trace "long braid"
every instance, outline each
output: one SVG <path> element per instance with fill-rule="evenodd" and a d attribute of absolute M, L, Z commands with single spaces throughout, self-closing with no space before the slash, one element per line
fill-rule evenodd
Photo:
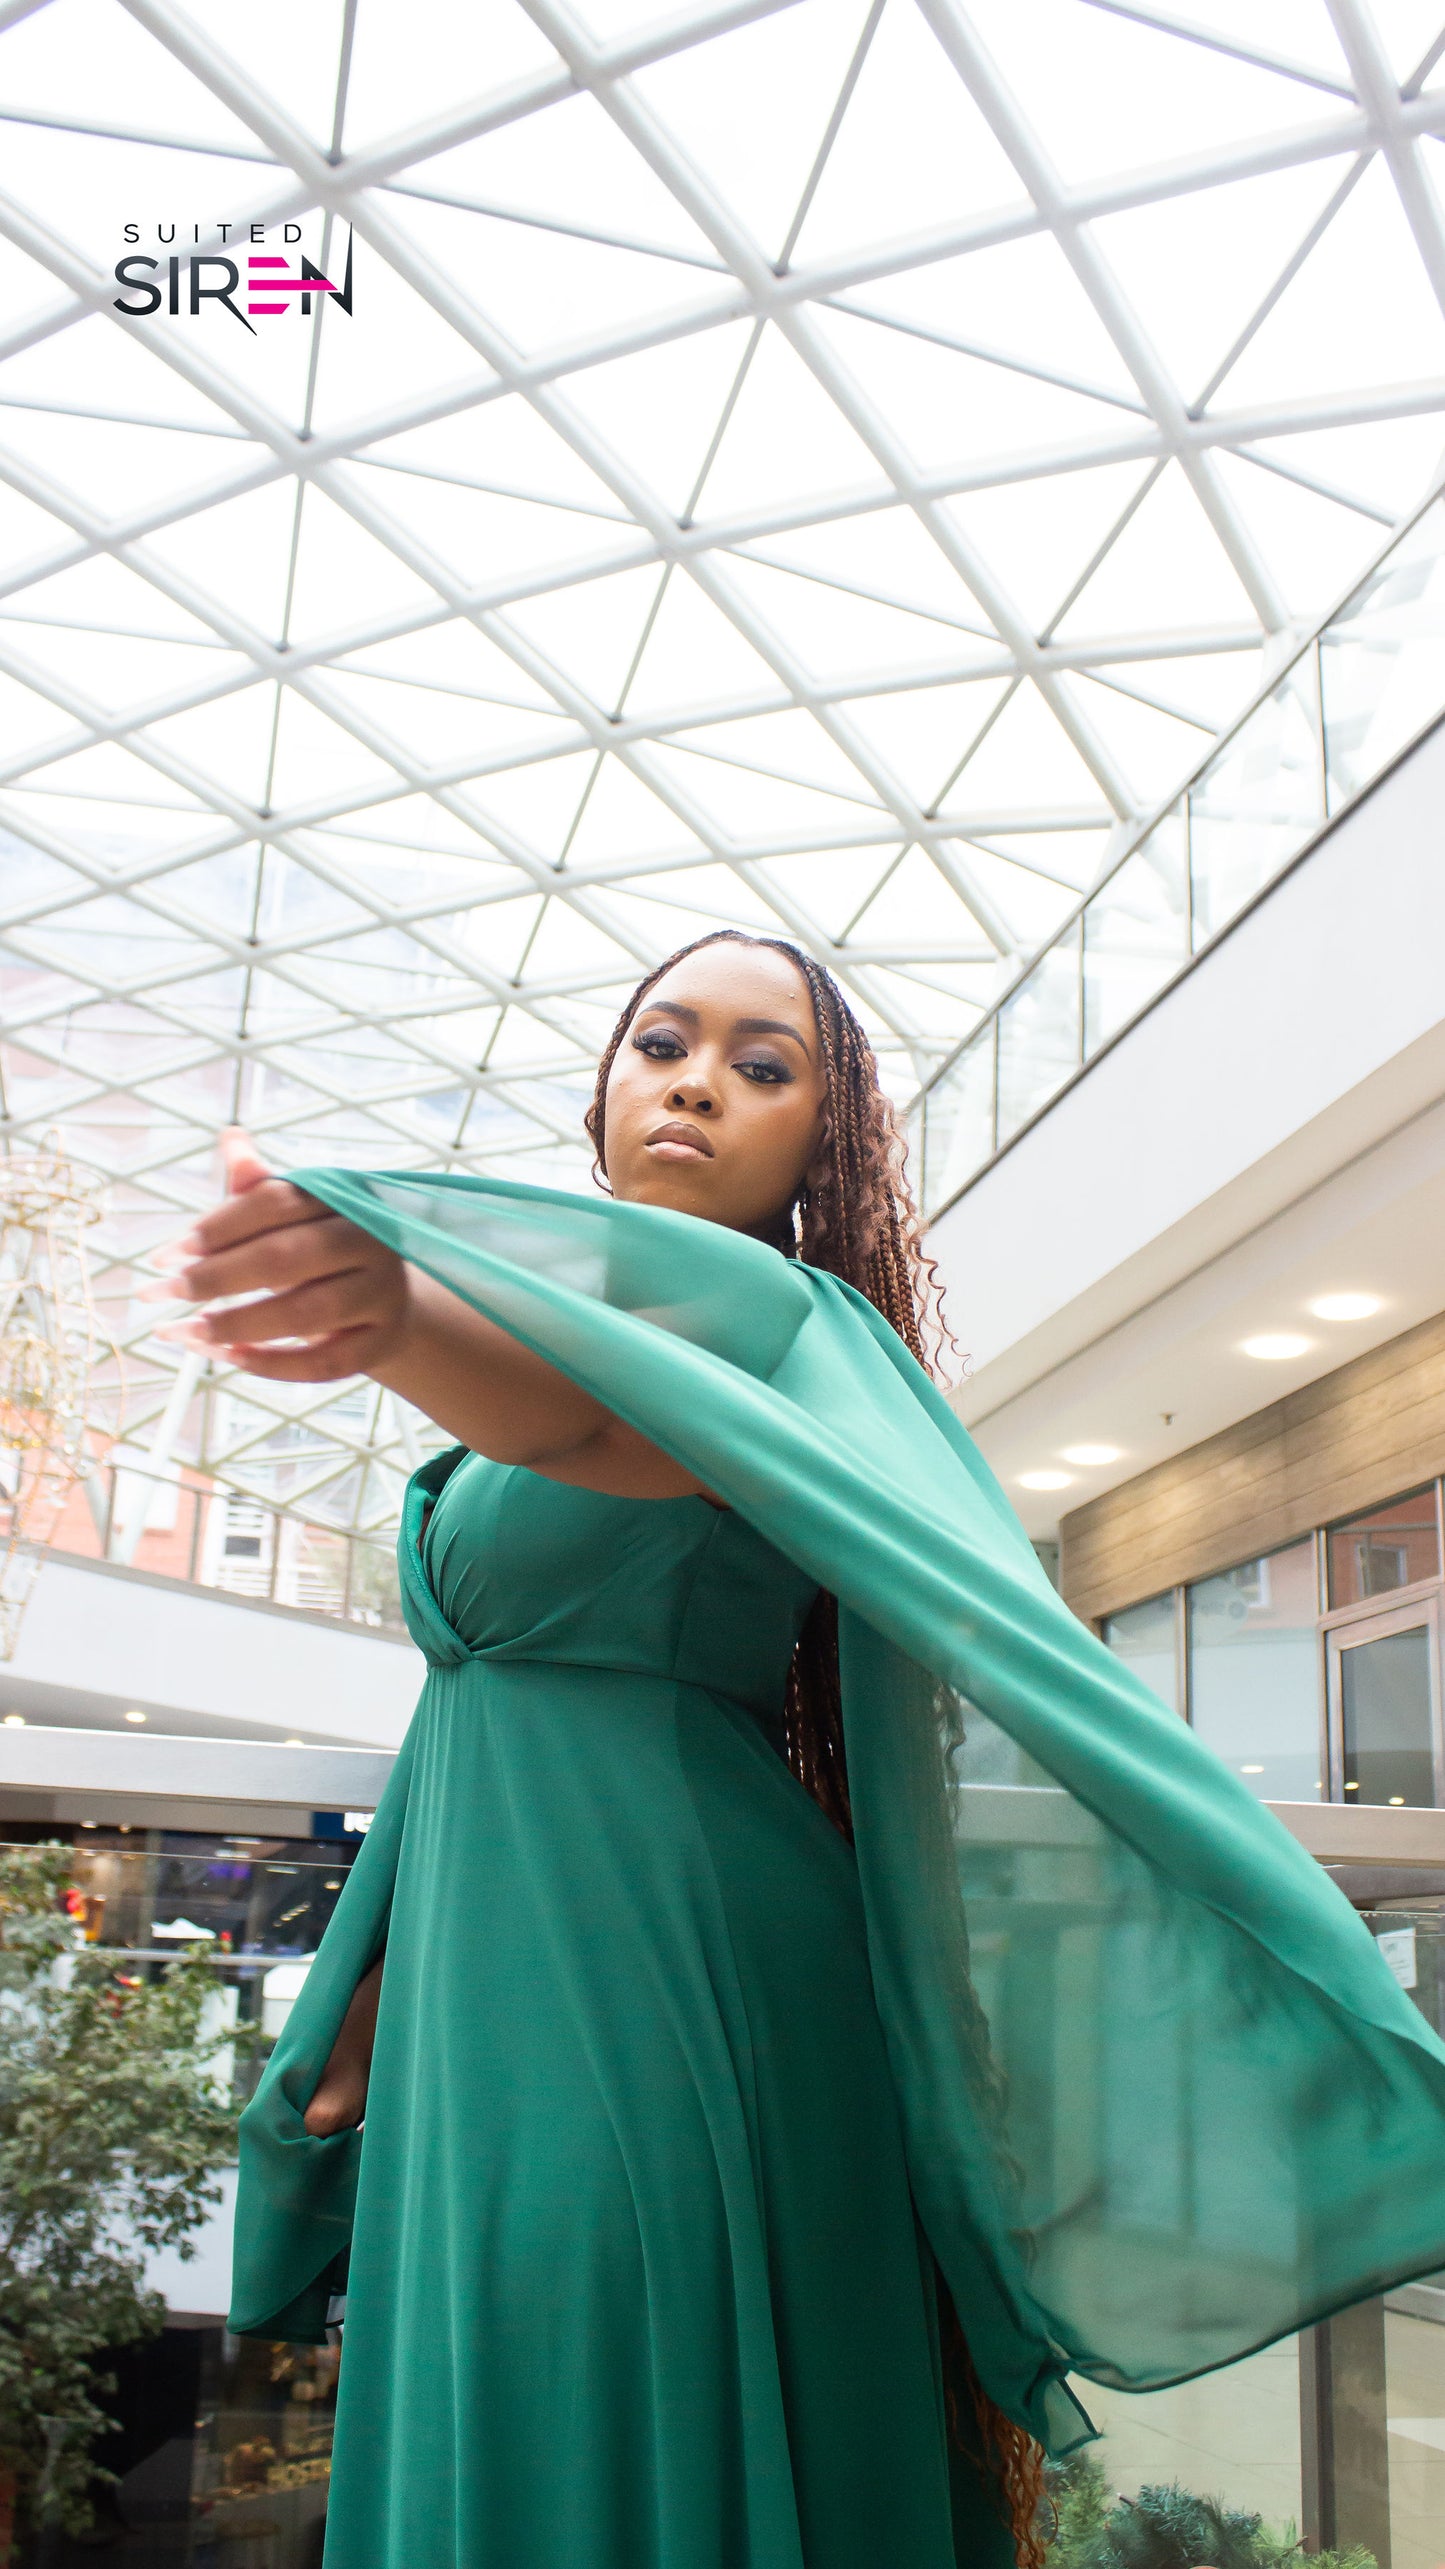
<path fill-rule="evenodd" d="M 714 942 L 767 946 L 787 956 L 806 980 L 812 1002 L 825 1076 L 826 1162 L 816 1187 L 803 1187 L 778 1246 L 860 1289 L 929 1372 L 945 1346 L 957 1351 L 944 1319 L 937 1268 L 926 1252 L 906 1173 L 906 1147 L 865 1031 L 830 974 L 792 942 L 724 928 L 690 942 L 646 974 L 628 1001 L 601 1057 L 594 1096 L 583 1121 L 596 1153 L 594 1172 L 606 1183 L 605 1121 L 607 1084 L 617 1052 L 647 992 L 684 957 Z M 1044 2456 L 1038 2444 L 991 2401 L 978 2379 L 962 2327 L 941 2271 L 935 2268 L 947 2417 L 952 2440 L 991 2480 L 1013 2539 L 1018 2569 L 1043 2569 Z M 785 1751 L 794 1774 L 850 1844 L 853 1834 L 843 1727 L 836 1598 L 821 1590 L 803 1627 L 790 1664 L 784 1707 Z"/>

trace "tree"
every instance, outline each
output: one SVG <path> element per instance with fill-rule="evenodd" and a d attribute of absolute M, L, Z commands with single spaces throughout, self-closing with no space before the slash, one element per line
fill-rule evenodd
<path fill-rule="evenodd" d="M 80 1946 L 65 1904 L 73 1864 L 68 1848 L 0 1848 L 0 2466 L 22 2522 L 50 2521 L 80 2532 L 91 2520 L 90 2491 L 109 2475 L 91 2448 L 110 2423 L 98 2397 L 114 2386 L 96 2367 L 106 2350 L 159 2332 L 165 2305 L 144 2283 L 146 2252 L 168 2247 L 193 2255 L 195 2229 L 221 2196 L 215 2170 L 234 2155 L 235 2114 L 217 2090 L 216 2058 L 229 2038 L 204 2029 L 205 2002 L 217 1984 L 200 1948 L 167 1963 L 156 1978 L 125 1974 Z"/>

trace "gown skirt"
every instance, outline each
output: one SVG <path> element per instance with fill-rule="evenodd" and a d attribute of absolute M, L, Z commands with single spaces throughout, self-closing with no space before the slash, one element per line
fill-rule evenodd
<path fill-rule="evenodd" d="M 854 1854 L 785 1765 L 779 1722 L 787 1665 L 814 1583 L 741 1519 L 702 1500 L 624 1501 L 457 1454 L 413 1551 L 414 1626 L 432 1663 L 412 1730 L 348 2277 L 325 2569 L 1009 2569 L 1013 2550 L 989 2493 L 945 2433 L 934 2264 L 909 2189 L 901 2120 L 874 1998 Z M 369 1839 L 342 1900 L 364 1898 Z"/>

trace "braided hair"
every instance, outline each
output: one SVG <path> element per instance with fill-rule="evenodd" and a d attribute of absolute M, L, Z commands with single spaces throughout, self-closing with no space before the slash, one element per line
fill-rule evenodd
<path fill-rule="evenodd" d="M 865 1295 L 930 1374 L 945 1346 L 957 1352 L 943 1316 L 941 1288 L 906 1177 L 906 1146 L 866 1033 L 831 974 L 787 939 L 721 928 L 685 944 L 641 979 L 623 1010 L 599 1062 L 595 1093 L 583 1121 L 594 1148 L 594 1177 L 606 1185 L 606 1095 L 614 1059 L 640 1006 L 665 973 L 698 949 L 721 941 L 772 948 L 792 962 L 809 989 L 825 1078 L 824 1133 L 819 1159 L 783 1218 L 774 1246 L 847 1281 Z M 935 2266 L 944 2366 L 945 2402 L 951 2438 L 993 2484 L 1013 2539 L 1019 2569 L 1043 2569 L 1044 2455 L 1035 2441 L 989 2399 L 978 2379 L 948 2286 Z M 843 1728 L 836 1598 L 821 1590 L 802 1628 L 788 1671 L 784 1711 L 785 1753 L 796 1777 L 849 1842 L 853 1835 Z"/>

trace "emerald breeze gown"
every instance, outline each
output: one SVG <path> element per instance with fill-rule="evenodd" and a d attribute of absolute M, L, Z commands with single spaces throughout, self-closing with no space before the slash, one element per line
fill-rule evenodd
<path fill-rule="evenodd" d="M 404 1599 L 429 1675 L 385 1797 L 243 2127 L 232 2328 L 318 2338 L 333 2291 L 348 2295 L 327 2554 L 332 2569 L 1005 2569 L 1011 2550 L 987 2489 L 944 2436 L 935 2260 L 993 2398 L 1059 2453 L 1091 2432 L 1066 2376 L 1144 2390 L 1212 2367 L 1445 2260 L 1445 2048 L 1403 1994 L 1349 1905 L 1274 1819 L 1061 1605 L 967 1435 L 882 1319 L 840 1282 L 690 1217 L 483 1180 L 308 1170 L 297 1181 L 424 1267 L 676 1455 L 728 1504 L 621 1501 L 450 1451 L 408 1486 L 400 1546 Z M 819 1586 L 836 1594 L 854 1848 L 838 1835 L 783 1762 L 778 1719 L 792 1641 Z M 301 2121 L 360 1974 L 386 1952 L 365 2131 L 312 2140 Z"/>

